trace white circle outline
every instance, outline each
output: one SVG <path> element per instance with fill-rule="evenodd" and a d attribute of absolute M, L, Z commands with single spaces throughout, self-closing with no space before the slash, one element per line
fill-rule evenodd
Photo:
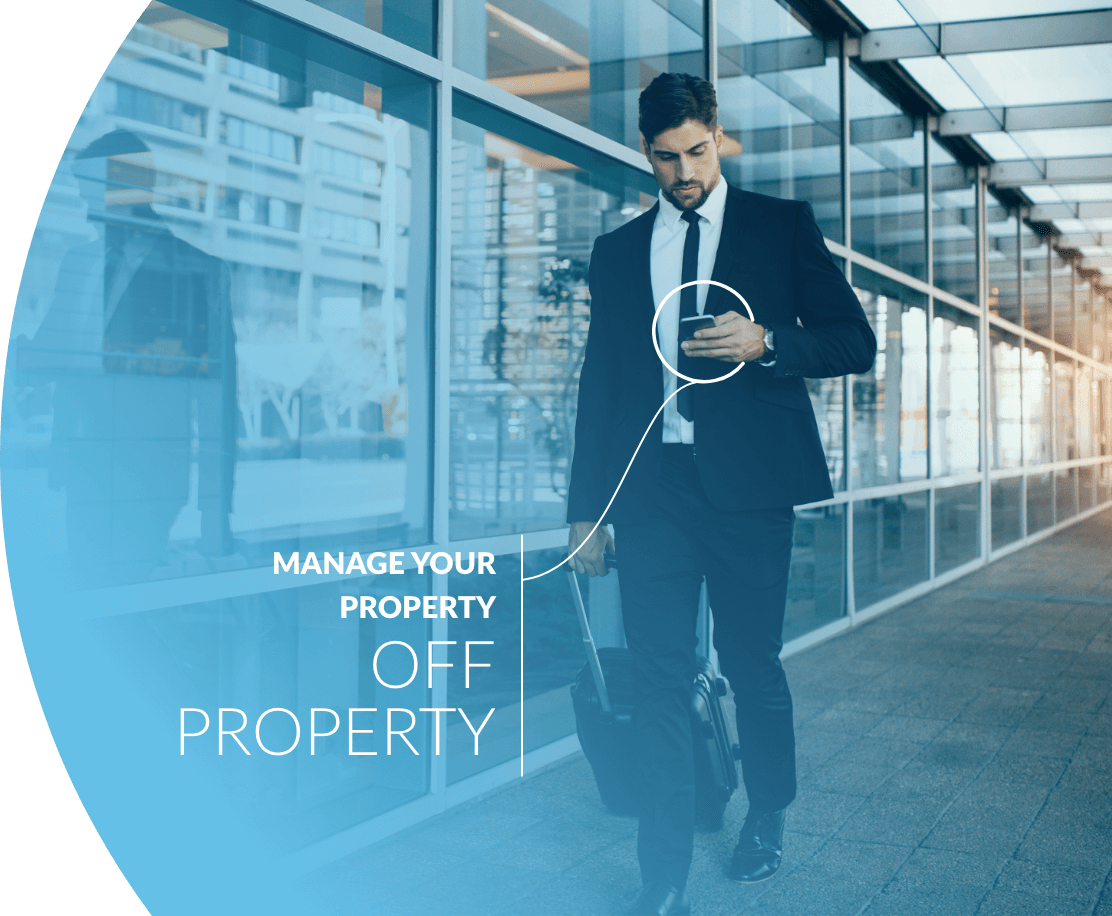
<path fill-rule="evenodd" d="M 741 361 L 733 370 L 722 376 L 710 379 L 698 379 L 687 376 L 671 366 L 662 355 L 657 338 L 657 326 L 660 313 L 667 302 L 678 292 L 690 286 L 696 286 L 700 284 L 707 284 L 717 286 L 726 290 L 738 298 L 744 307 L 751 321 L 755 321 L 752 310 L 742 295 L 731 287 L 718 281 L 697 279 L 681 284 L 667 294 L 658 306 L 654 315 L 651 333 L 653 344 L 659 359 L 666 368 L 675 375 L 690 383 L 703 384 L 718 382 L 730 378 L 735 374 L 745 365 L 745 361 Z"/>

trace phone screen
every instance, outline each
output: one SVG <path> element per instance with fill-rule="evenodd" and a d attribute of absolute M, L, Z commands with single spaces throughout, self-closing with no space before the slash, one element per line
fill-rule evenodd
<path fill-rule="evenodd" d="M 692 340 L 696 331 L 712 327 L 714 327 L 716 323 L 713 316 L 694 316 L 681 319 L 680 324 L 680 341 Z"/>

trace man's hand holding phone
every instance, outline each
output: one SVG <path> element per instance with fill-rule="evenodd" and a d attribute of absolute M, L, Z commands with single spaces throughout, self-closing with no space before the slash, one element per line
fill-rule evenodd
<path fill-rule="evenodd" d="M 681 345 L 689 357 L 709 357 L 732 363 L 737 363 L 758 359 L 765 353 L 764 338 L 765 328 L 733 310 L 714 317 L 714 327 L 701 327 L 693 331 L 691 339 L 684 338 Z"/>

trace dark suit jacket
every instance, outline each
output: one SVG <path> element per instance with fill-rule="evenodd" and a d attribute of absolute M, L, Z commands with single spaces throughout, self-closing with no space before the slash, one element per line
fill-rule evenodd
<path fill-rule="evenodd" d="M 738 291 L 750 305 L 756 322 L 774 330 L 776 363 L 768 368 L 749 361 L 729 380 L 693 387 L 695 406 L 695 456 L 706 494 L 719 509 L 740 510 L 804 504 L 833 496 L 828 470 L 804 377 L 832 377 L 869 371 L 876 355 L 876 339 L 858 299 L 827 249 L 809 204 L 750 193 L 728 186 L 723 226 L 712 277 Z M 663 372 L 650 335 L 655 303 L 650 278 L 650 242 L 658 204 L 634 220 L 596 239 L 590 264 L 591 322 L 580 381 L 575 445 L 568 499 L 567 522 L 599 520 L 650 421 L 663 400 Z M 642 520 L 652 506 L 661 460 L 663 420 L 658 416 L 605 520 L 620 523 Z M 705 314 L 746 311 L 729 292 L 711 285 L 706 298 Z M 714 360 L 717 375 L 731 366 Z"/>

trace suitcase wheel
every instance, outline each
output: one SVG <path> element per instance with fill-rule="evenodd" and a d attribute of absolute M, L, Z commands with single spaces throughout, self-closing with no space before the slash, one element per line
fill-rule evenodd
<path fill-rule="evenodd" d="M 735 743 L 732 747 L 732 754 L 735 760 L 741 760 L 741 749 L 739 744 Z"/>
<path fill-rule="evenodd" d="M 728 685 L 725 679 L 721 677 L 717 677 L 715 683 L 715 685 L 719 696 L 726 696 L 728 691 Z"/>

